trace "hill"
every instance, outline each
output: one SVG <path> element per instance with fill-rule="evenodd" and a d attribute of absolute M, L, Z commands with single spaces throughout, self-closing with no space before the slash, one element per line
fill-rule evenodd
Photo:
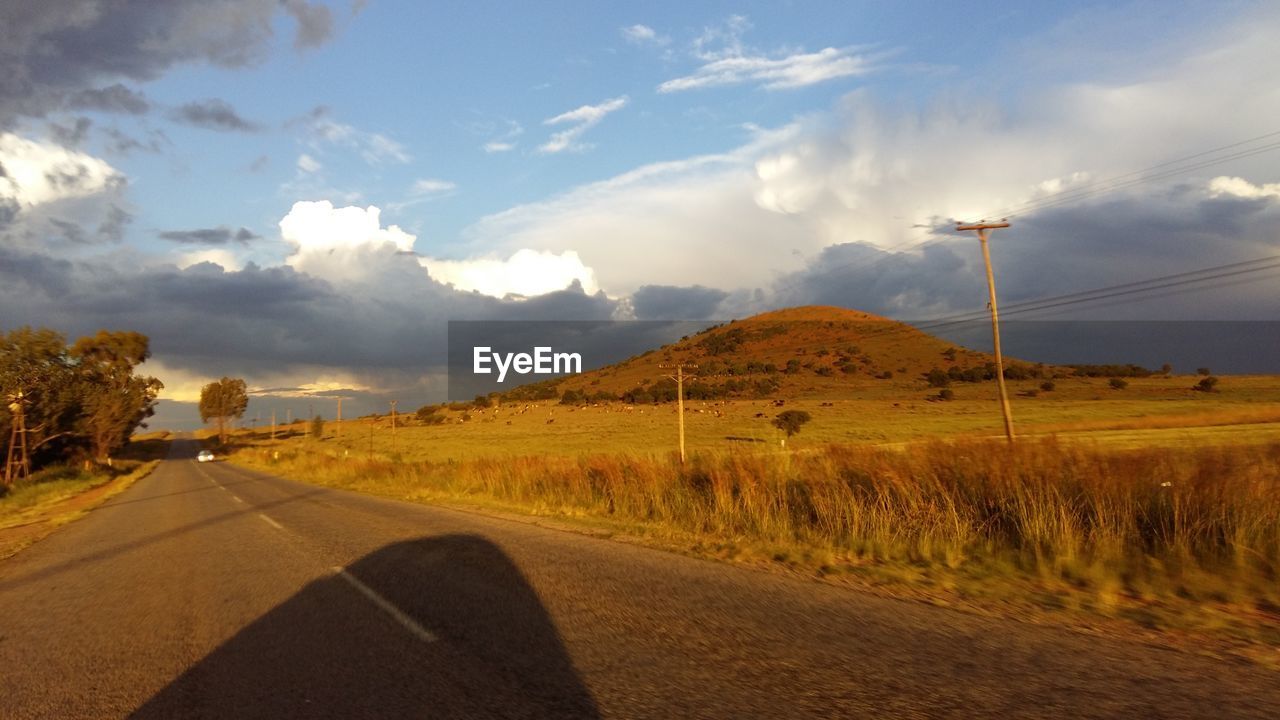
<path fill-rule="evenodd" d="M 960 347 L 900 322 L 858 311 L 826 306 L 807 306 L 774 311 L 716 326 L 611 366 L 511 391 L 503 395 L 511 400 L 569 394 L 572 401 L 606 401 L 616 399 L 640 403 L 675 399 L 675 382 L 663 376 L 676 371 L 659 366 L 685 364 L 696 377 L 686 383 L 687 396 L 692 399 L 841 396 L 877 384 L 908 384 L 921 388 L 930 372 L 938 369 L 955 381 L 978 381 L 994 379 L 992 356 Z M 1006 363 L 1006 376 L 1031 377 L 1052 373 L 1046 368 L 1013 361 Z"/>

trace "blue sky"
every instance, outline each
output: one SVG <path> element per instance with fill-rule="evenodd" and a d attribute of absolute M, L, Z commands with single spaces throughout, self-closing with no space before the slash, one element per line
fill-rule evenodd
<path fill-rule="evenodd" d="M 982 307 L 983 285 L 972 242 L 945 229 L 956 221 L 1026 206 L 996 247 L 1003 298 L 1016 302 L 1274 254 L 1280 225 L 1280 153 L 1259 152 L 1053 206 L 1045 201 L 1178 158 L 1280 130 L 1280 90 L 1274 81 L 1280 14 L 1271 3 L 938 3 L 932 2 L 454 3 L 239 0 L 165 3 L 66 0 L 0 14 L 0 271 L 8 288 L 0 328 L 45 324 L 75 335 L 109 325 L 148 332 L 169 401 L 189 401 L 207 379 L 238 374 L 257 388 L 433 399 L 442 392 L 439 344 L 448 319 L 647 319 L 650 308 L 682 308 L 681 319 L 736 317 L 787 305 L 823 302 L 904 318 L 936 317 Z M 1128 319 L 1272 319 L 1280 303 L 1257 281 L 1080 313 Z"/>

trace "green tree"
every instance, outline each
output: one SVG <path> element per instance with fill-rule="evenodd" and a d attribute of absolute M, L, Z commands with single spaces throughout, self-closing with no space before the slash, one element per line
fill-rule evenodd
<path fill-rule="evenodd" d="M 102 462 L 124 446 L 133 430 L 143 424 L 145 419 L 153 415 L 158 394 L 164 385 L 156 378 L 135 375 L 135 368 L 149 357 L 149 341 L 146 335 L 132 331 L 116 332 L 102 330 L 92 336 L 81 338 L 70 348 L 69 356 L 76 370 L 76 393 L 80 401 L 80 412 L 76 425 L 80 435 L 87 439 L 92 456 Z"/>
<path fill-rule="evenodd" d="M 66 343 L 63 335 L 51 329 L 22 327 L 0 336 L 0 400 L 0 442 L 7 443 L 11 437 L 13 418 L 8 406 L 18 394 L 22 395 L 27 441 L 33 465 L 38 466 L 73 451 L 80 444 L 74 434 L 74 425 L 80 410 L 76 393 L 75 372 L 68 361 Z"/>
<path fill-rule="evenodd" d="M 811 421 L 812 417 L 809 412 L 798 410 L 787 410 L 778 414 L 771 422 L 774 427 L 785 433 L 787 438 L 799 433 L 803 425 Z M 782 444 L 785 446 L 785 439 Z"/>
<path fill-rule="evenodd" d="M 318 414 L 311 419 L 310 434 L 313 439 L 321 439 L 323 434 L 324 424 L 323 418 Z"/>
<path fill-rule="evenodd" d="M 226 422 L 231 419 L 242 417 L 247 408 L 248 400 L 245 380 L 237 378 L 224 377 L 220 380 L 206 385 L 202 388 L 199 406 L 202 422 L 217 421 L 220 442 L 225 444 L 227 440 Z"/>

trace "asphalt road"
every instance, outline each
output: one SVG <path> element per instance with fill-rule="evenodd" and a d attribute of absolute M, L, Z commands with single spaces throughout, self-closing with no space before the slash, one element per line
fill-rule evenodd
<path fill-rule="evenodd" d="M 217 463 L 196 465 L 194 444 L 178 443 L 169 462 L 92 513 L 0 565 L 0 718 L 202 718 L 594 717 L 713 718 L 784 717 L 1280 717 L 1280 672 L 1049 628 L 988 619 L 508 521 L 313 487 Z"/>

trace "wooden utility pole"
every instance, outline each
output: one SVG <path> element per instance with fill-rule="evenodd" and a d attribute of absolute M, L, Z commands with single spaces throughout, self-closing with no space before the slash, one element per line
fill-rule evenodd
<path fill-rule="evenodd" d="M 660 368 L 668 369 L 674 367 L 677 372 L 673 375 L 667 375 L 668 378 L 674 379 L 677 383 L 679 449 L 681 464 L 686 463 L 685 432 L 684 403 L 683 383 L 686 377 L 683 370 L 687 367 L 698 368 L 696 364 L 677 363 L 673 365 L 665 364 L 659 365 Z M 692 378 L 697 376 L 688 376 Z"/>
<path fill-rule="evenodd" d="M 1002 352 L 999 332 L 997 298 L 988 242 L 988 234 L 990 230 L 1010 227 L 1009 223 L 1005 221 L 990 223 L 984 222 L 966 225 L 958 224 L 957 231 L 976 231 L 979 239 L 984 262 L 989 292 L 989 306 L 992 320 L 994 353 L 997 379 L 1007 441 L 1012 443 L 1015 439 L 1011 411 L 1003 370 Z"/>
<path fill-rule="evenodd" d="M 392 446 L 392 454 L 394 455 L 396 451 L 396 410 L 397 400 L 390 400 L 391 414 L 391 424 Z"/>
<path fill-rule="evenodd" d="M 342 397 L 337 397 L 337 413 L 335 430 L 336 428 L 336 435 L 339 439 L 341 438 L 342 416 Z"/>
<path fill-rule="evenodd" d="M 271 419 L 271 439 L 274 440 L 276 439 L 276 411 L 277 410 L 273 409 Z"/>

